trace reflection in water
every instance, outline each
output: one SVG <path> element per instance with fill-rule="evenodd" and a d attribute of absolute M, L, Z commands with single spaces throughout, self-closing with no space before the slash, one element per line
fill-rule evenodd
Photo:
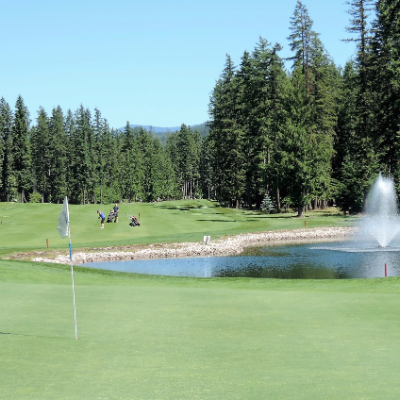
<path fill-rule="evenodd" d="M 247 249 L 242 255 L 229 257 L 212 257 L 169 259 L 161 259 L 109 262 L 82 264 L 83 266 L 125 272 L 149 274 L 197 277 L 242 277 L 265 278 L 294 279 L 332 279 L 384 277 L 384 265 L 387 264 L 388 276 L 400 276 L 400 247 L 377 248 L 375 244 L 361 244 L 357 242 L 337 243 L 329 243 L 308 244 L 280 246 L 267 246 Z"/>

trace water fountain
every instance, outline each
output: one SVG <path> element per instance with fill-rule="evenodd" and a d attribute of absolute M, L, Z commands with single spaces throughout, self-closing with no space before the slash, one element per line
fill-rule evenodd
<path fill-rule="evenodd" d="M 168 275 L 206 277 L 255 277 L 288 279 L 303 279 L 374 278 L 389 276 L 400 276 L 400 218 L 398 212 L 397 198 L 393 180 L 380 174 L 369 193 L 365 215 L 359 222 L 359 232 L 353 239 L 342 242 L 311 243 L 259 247 L 255 253 L 254 249 L 238 257 L 213 257 L 124 261 L 114 262 L 92 263 L 91 267 L 127 272 Z"/>
<path fill-rule="evenodd" d="M 389 246 L 396 238 L 400 231 L 400 221 L 398 211 L 397 197 L 394 185 L 393 179 L 383 176 L 380 174 L 370 190 L 365 211 L 365 216 L 362 220 L 360 227 L 360 232 L 364 240 L 371 240 L 376 242 L 380 247 L 385 248 Z"/>

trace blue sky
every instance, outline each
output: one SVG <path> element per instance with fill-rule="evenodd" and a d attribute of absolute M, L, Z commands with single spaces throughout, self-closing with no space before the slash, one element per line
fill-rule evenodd
<path fill-rule="evenodd" d="M 290 22 L 297 0 L 113 0 L 70 0 L 66 1 L 44 0 L 3 0 L 0 16 L 2 57 L 0 79 L 0 93 L 13 108 L 18 94 L 22 95 L 34 122 L 40 105 L 50 114 L 53 107 L 60 105 L 64 111 L 75 110 L 82 104 L 93 111 L 96 106 L 112 127 L 119 128 L 127 123 L 160 126 L 179 126 L 182 122 L 191 125 L 201 123 L 208 119 L 209 96 L 224 66 L 227 52 L 238 65 L 244 50 L 252 52 L 260 36 L 273 43 L 279 42 L 283 47 L 282 57 L 291 55 L 287 39 Z M 326 48 L 337 64 L 342 65 L 355 54 L 355 46 L 340 41 L 348 36 L 345 30 L 349 20 L 345 0 L 304 0 L 317 32 Z"/>

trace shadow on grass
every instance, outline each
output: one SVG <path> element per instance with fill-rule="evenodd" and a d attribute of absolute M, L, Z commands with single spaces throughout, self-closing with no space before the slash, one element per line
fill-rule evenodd
<path fill-rule="evenodd" d="M 242 215 L 250 215 L 254 218 L 273 219 L 293 219 L 298 217 L 291 215 L 285 215 L 275 216 L 275 214 L 271 214 L 267 215 L 263 214 L 257 214 L 249 212 L 247 213 L 242 213 Z"/>
<path fill-rule="evenodd" d="M 10 333 L 0 332 L 0 334 L 6 335 L 19 336 L 30 337 L 45 338 L 56 339 L 73 340 L 71 339 L 75 340 L 74 338 L 70 337 L 57 336 L 39 335 L 30 334 L 14 333 L 8 332 Z"/>
<path fill-rule="evenodd" d="M 204 222 L 229 222 L 227 223 L 236 222 L 241 222 L 243 221 L 231 220 L 227 220 L 211 219 L 199 219 L 195 221 Z"/>

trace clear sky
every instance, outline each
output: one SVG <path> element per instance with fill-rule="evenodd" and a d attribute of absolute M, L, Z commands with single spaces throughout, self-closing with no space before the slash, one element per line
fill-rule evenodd
<path fill-rule="evenodd" d="M 284 48 L 281 53 L 283 57 L 291 55 L 288 40 L 290 22 L 297 0 L 67 0 L 2 0 L 0 17 L 1 35 L 0 94 L 13 108 L 18 95 L 22 96 L 35 122 L 40 105 L 50 114 L 53 107 L 60 105 L 65 113 L 69 108 L 74 112 L 81 104 L 93 111 L 96 106 L 114 129 L 121 127 L 127 123 L 169 127 L 185 123 L 192 126 L 208 120 L 208 106 L 210 93 L 222 71 L 228 53 L 237 65 L 244 51 L 252 52 L 260 36 L 273 43 L 279 42 Z M 345 30 L 349 20 L 345 0 L 303 0 L 314 23 L 313 29 L 318 32 L 325 47 L 336 63 L 343 66 L 355 53 L 355 44 L 340 42 L 348 36 Z"/>

